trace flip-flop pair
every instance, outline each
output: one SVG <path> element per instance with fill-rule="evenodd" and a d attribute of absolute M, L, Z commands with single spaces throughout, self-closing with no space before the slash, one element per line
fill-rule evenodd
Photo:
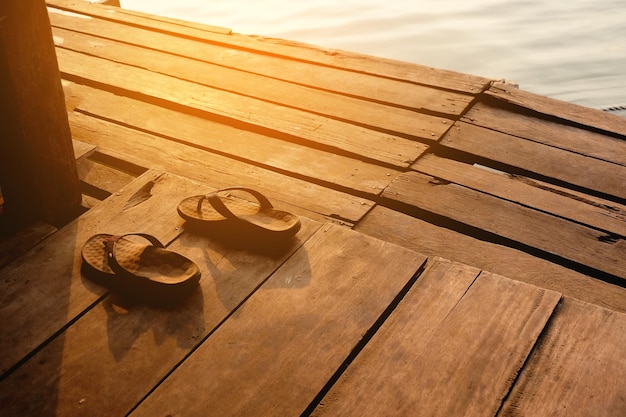
<path fill-rule="evenodd" d="M 144 233 L 131 233 L 123 235 L 98 234 L 87 240 L 82 249 L 83 266 L 86 270 L 86 275 L 100 284 L 119 292 L 142 300 L 160 303 L 175 303 L 189 295 L 200 279 L 200 270 L 193 261 L 175 252 L 165 249 L 163 244 L 155 237 Z M 258 191 L 242 187 L 231 187 L 214 193 L 186 198 L 178 205 L 178 213 L 192 229 L 225 238 L 231 243 L 250 243 L 252 247 L 261 244 L 266 247 L 279 246 L 289 241 L 299 230 L 301 226 L 299 218 L 294 214 L 274 208 L 268 199 Z M 224 192 L 235 190 L 244 191 L 256 198 L 260 204 L 253 204 L 245 200 L 233 198 Z M 148 241 L 148 245 L 132 240 L 129 236 L 138 236 Z"/>

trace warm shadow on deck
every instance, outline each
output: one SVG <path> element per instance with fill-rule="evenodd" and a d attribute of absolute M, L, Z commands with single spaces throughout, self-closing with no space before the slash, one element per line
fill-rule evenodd
<path fill-rule="evenodd" d="M 0 242 L 0 306 L 1 336 L 0 415 L 355 415 L 490 415 L 621 415 L 625 409 L 626 339 L 626 119 L 536 95 L 494 80 L 286 41 L 233 34 L 229 30 L 171 20 L 79 1 L 47 0 L 60 68 L 86 213 L 58 231 L 44 224 L 23 232 L 21 240 Z M 181 307 L 165 309 L 130 303 L 81 275 L 80 247 L 94 233 L 148 232 L 200 265 L 201 285 Z M 275 205 L 298 214 L 304 225 L 286 252 L 278 256 L 232 247 L 186 230 L 175 209 L 181 199 L 234 185 L 250 186 L 266 194 Z"/>

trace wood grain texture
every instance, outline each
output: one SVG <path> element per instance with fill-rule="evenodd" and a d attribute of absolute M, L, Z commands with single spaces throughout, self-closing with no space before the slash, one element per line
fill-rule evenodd
<path fill-rule="evenodd" d="M 448 263 L 446 272 L 440 273 L 441 264 L 425 272 L 393 313 L 318 406 L 314 415 L 368 415 L 467 416 L 492 416 L 496 413 L 560 298 L 560 294 L 483 272 L 476 278 L 477 269 Z"/>
<path fill-rule="evenodd" d="M 202 275 L 199 286 L 183 304 L 167 309 L 154 308 L 129 302 L 113 294 L 100 302 L 0 384 L 0 414 L 27 416 L 55 415 L 124 416 L 206 337 L 321 226 L 317 223 L 303 218 L 303 227 L 288 249 L 275 255 L 263 254 L 249 250 L 234 249 L 201 236 L 184 234 L 169 245 L 168 249 L 193 259 L 200 268 Z M 154 199 L 167 199 L 166 195 L 154 195 Z"/>
<path fill-rule="evenodd" d="M 190 35 L 194 33 L 200 33 L 204 31 L 227 35 L 231 33 L 231 29 L 218 26 L 190 22 L 177 19 L 154 15 L 133 10 L 123 9 L 119 7 L 105 5 L 98 1 L 90 2 L 87 4 L 78 0 L 45 0 L 49 7 L 56 7 L 60 10 L 78 14 L 82 12 L 91 12 L 96 15 L 124 24 L 151 29 L 159 32 L 172 33 L 184 33 Z"/>
<path fill-rule="evenodd" d="M 538 112 L 565 120 L 569 120 L 584 126 L 592 127 L 609 132 L 617 133 L 623 137 L 626 136 L 626 120 L 622 117 L 598 110 L 585 107 L 572 103 L 568 103 L 543 96 L 501 84 L 495 83 L 485 92 L 488 94 L 501 100 L 521 106 Z"/>
<path fill-rule="evenodd" d="M 2 273 L 1 268 L 8 264 L 13 260 L 21 255 L 58 230 L 56 227 L 42 222 L 36 222 L 22 228 L 18 231 L 10 235 L 0 234 L 0 276 Z"/>
<path fill-rule="evenodd" d="M 610 136 L 606 134 L 585 129 L 579 126 L 573 126 L 561 123 L 556 120 L 527 115 L 508 109 L 480 102 L 473 106 L 463 117 L 463 121 L 551 146 L 621 165 L 626 167 L 626 140 Z M 567 107 L 567 102 L 562 106 Z"/>
<path fill-rule="evenodd" d="M 126 95 L 146 95 L 148 100 L 162 100 L 206 113 L 205 117 L 225 117 L 241 123 L 301 138 L 313 142 L 335 146 L 342 141 L 342 135 L 355 135 L 365 141 L 373 141 L 387 134 L 339 120 L 283 105 L 200 84 L 175 77 L 79 53 L 65 49 L 57 48 L 61 72 L 65 78 L 77 80 L 81 83 L 89 83 L 98 73 L 97 82 L 107 84 L 109 90 L 123 89 Z M 450 126 L 443 123 L 446 119 L 412 113 L 405 116 L 406 123 L 410 123 L 411 135 L 424 138 L 438 137 Z M 393 114 L 399 113 L 394 110 Z"/>
<path fill-rule="evenodd" d="M 351 222 L 357 221 L 373 206 L 372 201 L 271 171 L 233 159 L 207 152 L 175 142 L 78 113 L 69 114 L 73 136 L 85 142 L 99 146 L 100 150 L 124 160 L 130 160 L 137 164 L 188 177 L 217 188 L 222 188 L 236 185 L 243 185 L 257 189 L 272 199 L 281 201 L 310 211 L 313 217 L 315 214 Z"/>
<path fill-rule="evenodd" d="M 623 180 L 626 176 L 626 167 L 549 146 L 462 122 L 457 122 L 439 142 L 444 146 L 504 164 L 520 168 L 547 177 L 592 190 L 622 199 L 626 198 L 626 188 L 623 184 Z"/>
<path fill-rule="evenodd" d="M 220 34 L 201 29 L 176 26 L 164 31 L 215 44 L 225 44 L 238 49 L 249 50 L 269 55 L 275 55 L 295 61 L 296 60 L 350 71 L 356 73 L 363 73 L 381 76 L 429 86 L 473 94 L 478 94 L 488 87 L 491 81 L 486 78 L 450 71 L 442 70 L 411 63 L 337 50 L 318 47 L 300 42 L 236 34 Z M 95 17 L 103 18 L 125 24 L 147 27 L 151 27 L 152 23 L 145 19 L 140 23 L 135 16 L 131 22 L 126 14 L 114 12 L 100 6 L 76 0 L 47 0 L 46 3 L 50 6 Z"/>
<path fill-rule="evenodd" d="M 449 159 L 439 157 L 433 154 L 423 155 L 411 168 L 420 172 L 517 203 L 602 230 L 626 236 L 626 207 L 617 203 L 588 196 L 582 196 L 557 187 L 552 188 L 547 184 L 542 184 L 524 177 L 511 175 L 486 169 Z"/>
<path fill-rule="evenodd" d="M 79 110 L 121 123 L 131 125 L 184 141 L 192 145 L 196 145 L 224 153 L 241 152 L 243 157 L 252 158 L 255 145 L 259 146 L 261 142 L 270 149 L 280 149 L 282 153 L 307 147 L 315 157 L 323 159 L 325 153 L 315 147 L 343 155 L 349 154 L 357 158 L 379 161 L 381 163 L 405 167 L 419 156 L 427 147 L 423 144 L 391 135 L 381 134 L 374 140 L 368 140 L 368 137 L 336 137 L 333 141 L 323 142 L 312 142 L 299 137 L 278 134 L 267 131 L 257 132 L 249 126 L 233 126 L 226 121 L 184 113 L 178 110 L 114 94 L 94 88 L 69 82 L 65 83 L 66 100 L 72 103 L 72 110 Z M 251 150 L 241 149 L 240 143 L 247 144 Z M 180 129 L 180 125 L 185 125 L 188 129 Z M 260 160 L 265 163 L 269 161 Z"/>
<path fill-rule="evenodd" d="M 379 241 L 340 227 L 332 226 L 321 229 L 293 256 L 225 323 L 186 360 L 132 415 L 179 414 L 205 416 L 207 412 L 217 415 L 300 415 L 378 318 L 426 260 L 422 255 Z M 194 390 L 187 389 L 189 380 L 196 381 Z"/>
<path fill-rule="evenodd" d="M 227 69 L 243 71 L 276 80 L 303 85 L 302 80 L 306 80 L 306 86 L 323 91 L 419 110 L 425 110 L 458 116 L 474 96 L 437 89 L 431 87 L 339 68 L 294 60 L 287 56 L 278 56 L 247 49 L 242 49 L 226 43 L 220 44 L 191 39 L 132 26 L 121 25 L 117 22 L 100 19 L 77 19 L 57 13 L 57 9 L 50 9 L 50 16 L 54 31 L 64 29 L 92 35 L 98 37 L 94 45 L 105 46 L 112 43 L 101 37 L 103 33 L 114 33 L 116 38 L 133 45 L 148 47 L 163 54 L 182 56 L 207 64 Z M 59 41 L 63 39 L 62 45 L 68 46 L 65 39 L 59 34 Z"/>
<path fill-rule="evenodd" d="M 150 171 L 57 232 L 22 256 L 0 270 L 0 320 L 4 329 L 0 334 L 0 370 L 2 374 L 87 309 L 107 291 L 103 288 L 83 278 L 81 274 L 81 247 L 87 239 L 98 232 L 115 234 L 139 231 L 152 234 L 165 243 L 169 242 L 181 233 L 182 219 L 176 214 L 176 204 L 183 198 L 196 193 L 197 185 L 170 175 L 164 175 L 160 172 Z M 157 198 L 161 194 L 168 198 Z"/>
<path fill-rule="evenodd" d="M 396 179 L 382 194 L 386 198 L 401 202 L 489 232 L 608 273 L 626 280 L 626 240 L 618 237 L 614 238 L 607 234 L 561 218 L 553 216 L 474 190 L 415 172 L 407 172 Z"/>
<path fill-rule="evenodd" d="M 425 103 L 430 97 L 429 106 L 418 106 L 407 109 L 382 103 L 380 97 L 354 97 L 336 92 L 334 88 L 320 88 L 302 83 L 303 75 L 299 74 L 299 83 L 285 81 L 275 77 L 256 74 L 233 66 L 232 62 L 225 66 L 203 61 L 193 57 L 181 56 L 181 51 L 177 50 L 176 55 L 149 48 L 145 45 L 129 45 L 123 36 L 117 41 L 59 28 L 53 28 L 57 47 L 87 54 L 93 54 L 95 46 L 98 57 L 191 81 L 210 87 L 264 100 L 269 102 L 318 114 L 337 120 L 345 121 L 376 129 L 396 132 L 406 135 L 416 135 L 415 127 L 420 125 L 431 126 L 433 120 L 440 122 L 444 120 L 413 111 L 417 110 L 444 113 L 457 118 L 469 103 L 471 96 L 454 97 L 452 93 L 444 93 L 440 96 L 437 90 L 420 87 L 423 91 L 416 91 L 410 97 L 424 97 Z M 381 86 L 373 78 L 370 89 L 361 89 L 366 91 L 395 88 L 398 92 L 411 89 L 411 85 L 395 82 L 395 85 Z M 88 27 L 95 26 L 89 31 L 97 34 L 115 32 L 116 27 L 111 23 L 108 29 L 99 28 L 96 20 L 81 21 Z M 325 77 L 326 69 L 309 65 L 308 73 L 317 70 L 316 78 Z M 266 67 L 273 62 L 262 62 L 265 57 L 252 55 L 258 66 Z M 158 44 L 150 37 L 152 45 L 161 47 L 166 40 Z M 223 55 L 233 55 L 228 51 L 218 51 Z M 195 45 L 205 51 L 207 45 Z M 390 84 L 389 80 L 382 80 L 380 84 Z M 81 20 L 62 16 L 73 21 Z M 282 61 L 283 72 L 287 65 Z M 334 80 L 338 85 L 341 80 Z M 248 63 L 244 68 L 251 67 Z"/>
<path fill-rule="evenodd" d="M 333 188 L 338 186 L 362 192 L 377 194 L 401 171 L 377 165 L 376 161 L 365 162 L 361 156 L 338 155 L 335 150 L 323 150 L 308 146 L 297 138 L 290 141 L 205 119 L 196 115 L 191 115 L 83 86 L 72 85 L 67 88 L 72 97 L 81 97 L 80 102 L 76 109 L 97 117 L 108 120 L 159 136 L 170 141 L 208 152 L 215 153 L 269 169 L 276 170 L 295 176 L 303 177 L 314 183 L 326 183 Z M 379 157 L 389 163 L 395 157 L 395 162 L 400 164 L 399 158 L 406 161 L 416 158 L 427 149 L 426 145 L 411 142 L 399 147 L 407 150 L 405 154 L 401 149 L 393 153 L 395 141 L 390 141 L 384 156 L 377 150 L 369 148 L 366 143 L 359 143 L 358 149 L 369 157 Z"/>
<path fill-rule="evenodd" d="M 430 256 L 439 256 L 492 272 L 533 285 L 552 290 L 606 308 L 626 313 L 626 288 L 620 287 L 595 279 L 572 270 L 513 248 L 480 240 L 399 212 L 377 205 L 354 229 L 379 239 L 385 240 Z"/>
<path fill-rule="evenodd" d="M 548 326 L 548 330 L 542 338 L 498 416 L 599 416 L 621 416 L 626 410 L 626 382 L 623 377 L 626 373 L 626 314 L 604 309 L 566 297 Z"/>

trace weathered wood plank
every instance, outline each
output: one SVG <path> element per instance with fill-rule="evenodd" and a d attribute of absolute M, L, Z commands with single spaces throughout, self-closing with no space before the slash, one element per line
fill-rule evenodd
<path fill-rule="evenodd" d="M 231 33 L 231 29 L 213 25 L 196 23 L 141 12 L 108 5 L 100 4 L 96 1 L 91 1 L 88 7 L 80 7 L 85 5 L 85 2 L 69 0 L 46 0 L 46 5 L 56 7 L 60 10 L 70 14 L 74 14 L 84 12 L 94 12 L 99 16 L 105 19 L 116 21 L 123 24 L 139 27 L 148 28 L 155 31 L 167 33 L 183 33 L 189 35 L 203 31 L 212 32 L 227 35 Z"/>
<path fill-rule="evenodd" d="M 3 131 L 0 141 L 0 180 L 3 195 L 2 222 L 12 227 L 29 224 L 40 220 L 55 225 L 62 225 L 77 216 L 80 210 L 81 197 L 70 132 L 65 110 L 59 70 L 55 54 L 48 15 L 43 2 L 26 2 L 19 0 L 5 0 L 0 3 L 0 95 L 2 102 L 0 121 Z"/>
<path fill-rule="evenodd" d="M 280 80 L 300 85 L 306 80 L 306 85 L 324 91 L 417 110 L 424 110 L 457 116 L 466 108 L 473 96 L 467 94 L 452 92 L 378 76 L 294 60 L 283 57 L 245 50 L 226 44 L 216 44 L 170 35 L 99 19 L 79 19 L 59 14 L 57 9 L 50 8 L 50 17 L 55 33 L 63 29 L 79 32 L 83 36 L 94 35 L 93 45 L 101 48 L 112 43 L 101 36 L 108 34 L 123 42 L 165 53 L 185 57 L 211 65 L 212 70 L 231 69 L 264 76 L 264 81 Z M 63 39 L 63 45 L 67 45 L 66 39 L 59 35 L 59 42 Z M 178 65 L 177 71 L 185 70 Z M 283 88 L 292 88 L 282 83 Z"/>
<path fill-rule="evenodd" d="M 491 416 L 495 415 L 560 298 L 559 294 L 484 272 L 474 281 L 476 269 L 449 264 L 442 274 L 440 264 L 425 272 L 381 328 L 329 392 L 316 409 L 314 415 L 409 415 L 415 413 L 426 416 Z"/>
<path fill-rule="evenodd" d="M 383 193 L 383 197 L 431 212 L 521 243 L 598 270 L 626 279 L 626 239 L 615 237 L 579 224 L 525 207 L 499 198 L 415 172 L 407 172 L 396 179 Z"/>
<path fill-rule="evenodd" d="M 498 416 L 622 416 L 626 408 L 626 382 L 624 378 L 626 374 L 626 315 L 604 309 L 566 297 L 548 325 L 548 330 L 542 338 Z"/>
<path fill-rule="evenodd" d="M 74 153 L 75 159 L 78 161 L 88 157 L 90 155 L 95 151 L 96 147 L 90 144 L 78 141 L 73 139 L 72 142 Z"/>
<path fill-rule="evenodd" d="M 555 120 L 549 120 L 516 112 L 508 108 L 497 107 L 483 102 L 478 102 L 462 117 L 463 121 L 547 145 L 618 164 L 626 166 L 626 140 L 582 128 L 561 123 Z"/>
<path fill-rule="evenodd" d="M 185 28 L 177 27 L 172 31 L 179 35 L 215 44 L 221 44 L 248 50 L 279 56 L 293 60 L 307 61 L 315 64 L 386 77 L 441 88 L 473 94 L 477 94 L 487 88 L 491 80 L 484 78 L 445 70 L 441 70 L 405 62 L 343 51 L 331 50 L 297 42 L 235 34 L 219 34 L 193 28 Z M 58 8 L 127 24 L 129 23 L 127 15 L 78 0 L 47 0 L 48 5 Z M 139 26 L 150 27 L 153 25 L 144 23 Z"/>
<path fill-rule="evenodd" d="M 80 180 L 90 185 L 98 188 L 112 194 L 123 188 L 135 178 L 135 176 L 101 164 L 88 159 L 86 159 L 77 163 L 77 167 Z"/>
<path fill-rule="evenodd" d="M 492 171 L 453 160 L 439 157 L 433 154 L 428 154 L 420 158 L 412 167 L 417 171 L 498 197 L 552 214 L 591 226 L 598 229 L 626 236 L 626 207 L 609 201 L 569 195 L 558 189 L 551 190 L 548 185 L 542 185 L 525 178 Z"/>
<path fill-rule="evenodd" d="M 192 22 L 175 18 L 151 14 L 119 7 L 110 6 L 107 11 L 110 13 L 120 13 L 132 16 L 134 19 L 127 22 L 139 26 L 147 26 L 162 31 L 170 31 L 175 32 L 181 26 L 222 34 L 229 34 L 233 31 L 229 28 Z"/>
<path fill-rule="evenodd" d="M 120 124 L 125 125 L 206 151 L 231 157 L 296 176 L 309 178 L 318 183 L 327 183 L 331 186 L 339 186 L 371 194 L 380 192 L 400 171 L 323 150 L 308 147 L 300 143 L 288 141 L 191 115 L 79 85 L 70 85 L 67 90 L 71 101 L 73 96 L 81 97 L 77 110 Z M 409 158 L 415 158 L 427 149 L 426 145 L 409 142 L 405 148 L 413 154 Z M 408 154 L 401 155 L 402 148 L 394 155 L 393 143 L 388 143 L 389 147 L 385 152 L 389 156 L 408 158 Z M 364 154 L 372 150 L 364 143 L 358 145 Z"/>
<path fill-rule="evenodd" d="M 310 211 L 307 215 L 320 214 L 328 217 L 354 222 L 361 218 L 373 205 L 372 201 L 284 175 L 236 160 L 181 144 L 78 113 L 70 113 L 70 122 L 74 138 L 99 146 L 100 150 L 141 165 L 185 176 L 218 188 L 236 185 L 243 185 L 258 189 L 273 200 L 279 200 Z"/>
<path fill-rule="evenodd" d="M 589 126 L 626 137 L 626 120 L 622 117 L 598 110 L 585 107 L 571 103 L 560 101 L 502 84 L 496 83 L 485 92 L 489 95 L 501 100 L 511 103 L 545 114 L 574 122 L 585 126 Z"/>
<path fill-rule="evenodd" d="M 116 41 L 60 28 L 54 28 L 55 42 L 58 47 L 87 54 L 93 54 L 95 46 L 98 57 L 205 85 L 282 105 L 381 130 L 398 132 L 405 135 L 415 135 L 415 127 L 421 125 L 430 126 L 435 119 L 439 124 L 447 121 L 430 115 L 417 113 L 411 109 L 405 109 L 381 103 L 380 97 L 364 99 L 335 93 L 326 86 L 324 90 L 301 84 L 309 81 L 304 74 L 298 74 L 300 83 L 286 81 L 270 76 L 259 75 L 233 66 L 232 61 L 226 66 L 205 62 L 195 57 L 180 56 L 180 50 L 174 55 L 149 48 L 145 45 L 129 45 L 126 38 Z M 471 97 L 451 93 L 420 87 L 423 91 L 416 91 L 409 97 L 418 97 L 428 104 L 426 110 L 432 112 L 449 113 L 455 118 L 469 103 Z M 274 61 L 265 57 L 251 55 L 256 67 L 265 68 Z M 407 83 L 396 82 L 391 86 L 375 85 L 376 91 L 386 87 L 394 88 L 406 95 Z M 308 72 L 318 71 L 316 78 L 329 76 L 329 69 L 309 66 Z M 99 28 L 90 21 L 83 21 L 85 26 L 96 26 L 89 31 L 99 35 L 106 29 Z M 201 44 L 195 46 L 203 51 L 212 46 Z M 230 56 L 229 51 L 219 51 L 221 56 L 226 55 Z M 281 71 L 285 72 L 286 62 L 280 64 Z M 107 31 L 115 33 L 117 27 L 110 27 Z M 362 89 L 371 93 L 374 87 Z M 253 66 L 249 63 L 243 65 L 244 69 Z M 342 80 L 332 80 L 334 86 Z M 162 48 L 163 43 L 153 44 Z M 156 42 L 150 35 L 150 43 Z M 53 20 L 60 19 L 53 14 Z M 64 15 L 61 19 L 71 19 Z"/>
<path fill-rule="evenodd" d="M 462 122 L 457 122 L 446 134 L 440 142 L 444 146 L 504 164 L 523 169 L 550 178 L 562 181 L 622 199 L 626 198 L 626 187 L 624 187 L 624 178 L 626 178 L 626 167 L 549 146 Z"/>
<path fill-rule="evenodd" d="M 489 271 L 537 286 L 559 292 L 572 297 L 610 309 L 626 313 L 626 288 L 620 287 L 595 279 L 559 265 L 531 255 L 516 249 L 474 238 L 402 213 L 377 205 L 355 226 L 355 230 L 369 235 L 416 251 L 430 257 L 439 256 Z"/>
<path fill-rule="evenodd" d="M 222 90 L 212 88 L 192 82 L 165 75 L 154 73 L 140 68 L 129 66 L 63 49 L 58 49 L 59 61 L 64 78 L 90 81 L 97 74 L 97 82 L 107 84 L 109 89 L 124 89 L 128 95 L 143 95 L 148 100 L 161 100 L 205 113 L 204 116 L 209 118 L 217 116 L 232 119 L 231 124 L 244 124 L 250 130 L 252 126 L 261 131 L 266 129 L 324 145 L 341 148 L 347 137 L 367 143 L 371 143 L 370 147 L 375 149 L 375 143 L 387 134 L 319 115 Z M 443 123 L 443 119 L 434 117 L 414 125 L 414 134 L 430 137 L 433 132 L 436 138 L 450 126 Z"/>
<path fill-rule="evenodd" d="M 167 248 L 193 259 L 198 265 L 202 274 L 199 287 L 183 304 L 171 309 L 160 309 L 132 304 L 113 295 L 103 300 L 0 384 L 0 402 L 3 414 L 26 416 L 59 415 L 124 416 L 207 336 L 321 226 L 302 217 L 303 226 L 290 248 L 277 255 L 265 255 L 249 251 L 231 249 L 203 237 L 183 234 Z M 154 197 L 162 200 L 168 197 L 163 194 Z"/>
<path fill-rule="evenodd" d="M 12 234 L 5 235 L 4 233 L 0 233 L 0 275 L 2 275 L 1 268 L 26 252 L 47 237 L 57 231 L 57 228 L 49 224 L 41 222 L 36 222 L 22 228 L 18 231 Z M 1 204 L 1 196 L 0 201 Z"/>
<path fill-rule="evenodd" d="M 394 130 L 404 134 L 412 134 L 414 125 L 419 124 L 419 118 L 428 119 L 432 116 L 417 115 L 411 111 L 337 94 L 258 75 L 243 71 L 210 64 L 195 59 L 167 54 L 141 46 L 136 46 L 58 28 L 53 30 L 57 46 L 77 52 L 86 53 L 93 53 L 95 45 L 98 57 L 191 81 L 211 87 L 311 112 L 318 113 L 339 120 L 343 120 L 377 128 L 384 126 L 389 130 Z"/>
<path fill-rule="evenodd" d="M 338 226 L 329 226 L 319 231 L 293 256 L 227 321 L 207 340 L 130 415 L 136 416 L 162 414 L 206 415 L 208 409 L 214 415 L 298 415 L 302 413 L 400 291 L 407 285 L 425 260 L 423 256 L 394 245 L 387 244 Z M 190 380 L 194 380 L 195 390 L 188 390 Z"/>
<path fill-rule="evenodd" d="M 87 309 L 105 293 L 104 289 L 81 278 L 81 258 L 80 253 L 83 243 L 91 236 L 97 233 L 123 233 L 139 231 L 154 235 L 164 243 L 169 242 L 181 233 L 182 220 L 176 212 L 176 206 L 182 198 L 196 194 L 198 186 L 174 176 L 153 171 L 147 173 L 64 227 L 27 253 L 0 270 L 0 320 L 4 329 L 0 334 L 0 374 L 6 371 Z"/>

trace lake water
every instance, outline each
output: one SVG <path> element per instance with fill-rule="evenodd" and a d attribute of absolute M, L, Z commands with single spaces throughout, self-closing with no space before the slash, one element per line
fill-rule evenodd
<path fill-rule="evenodd" d="M 395 59 L 492 78 L 517 82 L 525 90 L 595 108 L 626 106 L 626 2 L 620 0 L 319 0 L 121 0 L 121 7 L 229 28 L 234 32 L 295 40 L 329 48 L 342 49 Z"/>

